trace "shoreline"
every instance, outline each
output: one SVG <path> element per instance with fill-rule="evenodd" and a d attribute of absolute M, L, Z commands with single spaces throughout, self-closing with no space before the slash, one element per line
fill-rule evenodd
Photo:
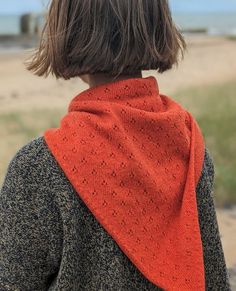
<path fill-rule="evenodd" d="M 23 52 L 28 49 L 34 50 L 33 49 L 38 46 L 39 41 L 39 37 L 35 35 L 30 35 L 10 34 L 6 34 L 4 35 L 0 35 L 0 54 L 8 54 L 10 49 L 10 53 L 15 53 L 13 52 L 19 53 Z M 213 34 L 208 34 L 207 32 L 207 28 L 202 27 L 204 28 L 196 28 L 183 30 L 183 34 L 186 41 L 190 44 L 199 40 L 200 39 L 203 41 L 209 40 L 213 41 L 225 39 L 234 41 L 235 39 L 236 41 L 236 33 L 234 34 L 225 34 L 221 35 Z"/>
<path fill-rule="evenodd" d="M 0 53 L 3 54 L 8 53 L 10 49 L 11 52 L 23 52 L 27 49 L 32 49 L 38 45 L 39 39 L 37 36 L 31 35 L 33 36 L 21 35 L 0 35 Z"/>

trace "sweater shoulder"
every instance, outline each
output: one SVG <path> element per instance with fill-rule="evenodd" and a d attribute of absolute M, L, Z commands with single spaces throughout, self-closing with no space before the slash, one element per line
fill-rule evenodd
<path fill-rule="evenodd" d="M 53 180 L 53 177 L 60 175 L 64 178 L 64 174 L 56 160 L 53 156 L 49 149 L 43 136 L 39 136 L 21 147 L 17 151 L 10 161 L 7 168 L 7 173 L 5 177 L 3 185 L 10 183 L 14 183 L 18 184 L 16 180 L 20 178 L 24 180 L 25 187 L 31 187 L 39 185 L 45 186 L 49 187 L 50 181 L 56 184 Z"/>
<path fill-rule="evenodd" d="M 214 182 L 215 171 L 214 166 L 214 162 L 213 158 L 210 153 L 207 147 L 205 149 L 204 155 L 204 159 L 201 174 L 199 181 L 197 185 L 197 193 L 205 193 L 207 192 L 205 188 L 209 188 L 210 189 L 210 193 L 212 193 L 212 190 Z"/>
<path fill-rule="evenodd" d="M 8 166 L 8 169 L 10 169 L 14 166 L 17 166 L 22 167 L 23 170 L 26 166 L 34 164 L 38 164 L 40 156 L 44 155 L 46 150 L 46 145 L 44 141 L 44 137 L 40 136 L 32 140 L 18 149 L 11 160 Z"/>

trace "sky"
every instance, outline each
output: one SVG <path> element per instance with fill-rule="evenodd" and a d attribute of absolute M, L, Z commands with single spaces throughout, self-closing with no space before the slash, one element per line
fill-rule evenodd
<path fill-rule="evenodd" d="M 178 12 L 229 12 L 233 11 L 236 12 L 236 0 L 170 0 L 170 4 L 173 11 Z"/>
<path fill-rule="evenodd" d="M 170 4 L 173 11 L 176 12 L 228 12 L 232 11 L 236 12 L 236 0 L 170 0 Z M 42 7 L 47 7 L 47 0 L 0 0 L 0 14 L 19 14 L 31 11 L 33 12 L 42 10 Z"/>
<path fill-rule="evenodd" d="M 28 12 L 36 12 L 41 11 L 43 7 L 47 8 L 47 1 L 45 0 L 0 0 L 0 14 L 20 14 Z"/>

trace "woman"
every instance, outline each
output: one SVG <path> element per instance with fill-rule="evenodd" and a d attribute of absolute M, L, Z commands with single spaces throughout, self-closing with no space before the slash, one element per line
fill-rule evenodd
<path fill-rule="evenodd" d="M 156 79 L 152 76 L 142 79 L 142 70 L 156 70 L 161 73 L 171 69 L 186 46 L 183 38 L 173 23 L 167 0 L 52 0 L 39 47 L 27 68 L 40 76 L 53 74 L 58 78 L 68 79 L 78 76 L 91 87 L 72 99 L 59 127 L 46 130 L 44 135 L 30 142 L 18 151 L 10 163 L 1 192 L 1 227 L 0 290 L 66 290 L 230 290 L 228 276 L 216 216 L 212 194 L 214 172 L 212 160 L 205 146 L 202 134 L 193 116 L 169 97 L 161 94 Z"/>

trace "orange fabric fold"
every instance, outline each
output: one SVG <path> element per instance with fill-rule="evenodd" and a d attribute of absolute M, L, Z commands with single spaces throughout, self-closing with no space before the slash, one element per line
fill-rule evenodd
<path fill-rule="evenodd" d="M 168 96 L 160 94 L 158 84 L 155 78 L 151 77 L 120 80 L 90 88 L 80 93 L 71 100 L 66 114 L 61 120 L 59 128 L 50 128 L 45 131 L 44 135 L 47 145 L 76 191 L 99 222 L 117 243 L 121 249 L 146 278 L 159 287 L 165 290 L 192 290 L 205 290 L 205 281 L 203 251 L 198 216 L 196 197 L 196 187 L 201 174 L 204 157 L 204 140 L 200 129 L 192 115 Z"/>

